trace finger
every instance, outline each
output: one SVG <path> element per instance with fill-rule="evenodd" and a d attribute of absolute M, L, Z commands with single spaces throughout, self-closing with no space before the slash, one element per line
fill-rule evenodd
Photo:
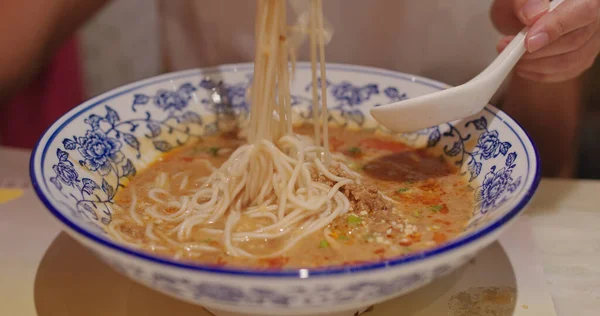
<path fill-rule="evenodd" d="M 563 54 L 530 60 L 522 60 L 517 64 L 516 69 L 518 71 L 534 72 L 544 74 L 552 74 L 569 71 L 575 69 L 584 70 L 591 67 L 600 49 L 600 31 L 597 31 L 591 39 L 583 45 L 580 49 Z"/>
<path fill-rule="evenodd" d="M 527 0 L 513 0 L 509 1 L 503 0 L 495 0 L 490 10 L 490 18 L 494 25 L 500 33 L 507 35 L 512 34 L 516 34 L 523 29 L 524 23 L 519 19 L 516 8 L 521 8 Z"/>
<path fill-rule="evenodd" d="M 589 24 L 593 23 L 597 19 L 600 12 L 600 1 L 594 0 L 571 0 L 563 3 L 551 12 L 544 15 L 535 22 L 527 34 L 525 43 L 528 52 L 535 52 L 555 41 L 563 35 Z"/>
<path fill-rule="evenodd" d="M 591 39 L 599 24 L 597 19 L 595 22 L 573 31 L 561 37 L 552 44 L 532 53 L 525 53 L 521 60 L 531 60 L 568 53 L 579 49 Z"/>
<path fill-rule="evenodd" d="M 503 51 L 514 38 L 514 36 L 505 36 L 499 41 L 496 47 L 497 52 L 499 53 Z"/>
<path fill-rule="evenodd" d="M 549 0 L 515 0 L 515 4 L 514 6 L 516 15 L 519 19 L 524 25 L 530 25 L 537 21 L 540 17 L 548 11 L 550 7 Z"/>

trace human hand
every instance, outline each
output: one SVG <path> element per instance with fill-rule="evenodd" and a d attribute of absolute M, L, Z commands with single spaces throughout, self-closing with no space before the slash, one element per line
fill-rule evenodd
<path fill-rule="evenodd" d="M 516 33 L 524 26 L 531 26 L 525 40 L 527 51 L 515 68 L 517 75 L 536 82 L 561 82 L 577 77 L 592 66 L 600 50 L 600 0 L 567 0 L 549 13 L 549 0 L 496 0 L 492 9 L 492 19 L 500 31 L 507 34 Z M 515 36 L 506 36 L 497 44 L 497 51 L 502 51 Z"/>

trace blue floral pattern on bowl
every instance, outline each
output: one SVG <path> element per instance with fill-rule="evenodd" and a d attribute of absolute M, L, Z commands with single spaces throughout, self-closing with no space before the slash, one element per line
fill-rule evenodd
<path fill-rule="evenodd" d="M 494 232 L 519 213 L 535 189 L 539 179 L 535 150 L 527 137 L 511 119 L 491 107 L 472 117 L 408 134 L 398 135 L 398 139 L 416 147 L 427 147 L 456 165 L 470 183 L 477 200 L 473 218 L 467 227 L 463 237 L 442 247 L 411 256 L 371 264 L 306 271 L 261 272 L 196 266 L 140 253 L 107 239 L 101 228 L 112 220 L 112 207 L 115 196 L 133 176 L 162 154 L 218 131 L 217 112 L 209 93 L 220 81 L 224 82 L 228 97 L 238 117 L 248 117 L 249 107 L 246 94 L 251 83 L 252 65 L 236 65 L 207 70 L 176 73 L 130 85 L 94 99 L 73 110 L 51 128 L 40 142 L 32 158 L 32 180 L 41 199 L 76 238 L 91 240 L 95 252 L 117 270 L 151 287 L 175 296 L 202 304 L 222 306 L 294 308 L 312 308 L 331 305 L 350 306 L 373 303 L 418 287 L 458 267 L 475 254 L 476 247 L 468 253 L 462 253 L 463 245 L 478 243 L 482 236 Z M 413 95 L 445 88 L 442 84 L 393 72 L 361 67 L 330 65 L 327 86 L 330 123 L 350 128 L 381 129 L 373 120 L 368 112 L 371 107 L 408 98 Z M 299 75 L 291 90 L 295 119 L 311 118 L 311 85 L 308 64 L 298 66 Z M 271 278 L 271 283 L 240 282 L 237 278 Z M 414 268 L 398 269 L 404 265 Z M 315 281 L 305 283 L 304 278 Z"/>

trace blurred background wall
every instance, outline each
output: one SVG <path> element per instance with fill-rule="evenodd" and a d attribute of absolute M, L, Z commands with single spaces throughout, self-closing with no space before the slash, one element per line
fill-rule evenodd
<path fill-rule="evenodd" d="M 159 40 L 159 30 L 158 9 L 155 1 L 143 0 L 114 0 L 81 29 L 79 34 L 86 93 L 88 98 L 124 84 L 159 74 L 161 70 L 161 58 Z"/>

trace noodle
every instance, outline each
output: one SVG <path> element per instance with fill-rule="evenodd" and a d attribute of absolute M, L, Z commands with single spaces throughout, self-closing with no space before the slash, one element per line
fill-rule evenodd
<path fill-rule="evenodd" d="M 309 24 L 310 34 L 310 56 L 311 62 L 312 84 L 312 110 L 314 130 L 314 134 L 315 142 L 317 146 L 319 145 L 320 135 L 320 119 L 318 103 L 317 76 L 317 67 L 316 63 L 317 57 L 317 34 L 313 31 L 317 28 L 316 16 L 317 4 L 315 0 L 310 0 L 310 20 Z"/>
<path fill-rule="evenodd" d="M 328 138 L 327 87 L 325 63 L 322 0 L 310 0 L 310 21 L 309 25 L 312 80 L 312 112 L 314 123 L 314 138 L 292 134 L 289 59 L 292 59 L 292 74 L 294 69 L 295 54 L 287 40 L 286 0 L 258 0 L 255 29 L 256 45 L 248 135 L 248 143 L 238 147 L 220 167 L 215 168 L 208 162 L 202 163 L 213 172 L 210 176 L 197 180 L 200 187 L 187 189 L 190 185 L 189 173 L 178 173 L 170 181 L 164 171 L 155 180 L 155 186 L 147 192 L 147 198 L 155 204 L 142 210 L 149 220 L 142 221 L 136 211 L 139 206 L 133 189 L 129 217 L 139 226 L 144 226 L 143 234 L 146 240 L 176 247 L 175 257 L 195 256 L 202 252 L 220 251 L 214 244 L 203 244 L 194 239 L 193 232 L 198 230 L 217 236 L 216 242 L 231 256 L 258 258 L 278 256 L 295 246 L 302 238 L 321 230 L 329 242 L 333 244 L 327 228 L 334 219 L 348 212 L 351 203 L 339 188 L 352 183 L 360 183 L 359 175 L 344 165 L 341 156 L 330 155 Z M 281 240 L 283 246 L 266 254 L 256 254 L 242 242 L 255 239 Z M 146 248 L 143 240 L 128 239 L 116 220 L 109 227 L 108 232 L 118 240 Z M 263 219 L 265 224 L 257 228 L 244 229 L 242 224 L 246 218 Z M 339 166 L 350 176 L 342 177 L 333 174 L 328 168 Z M 331 180 L 331 186 L 312 180 L 316 174 Z M 169 228 L 161 231 L 152 223 L 163 223 Z M 167 192 L 171 186 L 179 189 L 179 195 Z M 320 73 L 320 108 L 317 71 Z M 172 213 L 158 209 L 178 209 Z"/>
<path fill-rule="evenodd" d="M 329 140 L 327 124 L 328 120 L 327 103 L 327 88 L 326 73 L 324 43 L 323 15 L 322 10 L 322 0 L 312 0 L 314 4 L 315 8 L 314 12 L 317 17 L 317 26 L 315 30 L 313 27 L 312 31 L 317 33 L 319 53 L 319 57 L 321 80 L 321 124 L 323 124 L 323 145 L 325 149 L 324 152 L 325 160 L 327 164 L 331 164 L 331 156 L 329 150 Z M 311 63 L 315 63 L 315 60 L 311 60 Z"/>
<path fill-rule="evenodd" d="M 129 209 L 129 214 L 134 221 L 139 225 L 142 225 L 143 222 L 142 221 L 139 217 L 135 211 L 135 207 L 137 206 L 137 196 L 135 192 L 135 188 L 132 187 L 132 198 L 131 203 Z"/>

